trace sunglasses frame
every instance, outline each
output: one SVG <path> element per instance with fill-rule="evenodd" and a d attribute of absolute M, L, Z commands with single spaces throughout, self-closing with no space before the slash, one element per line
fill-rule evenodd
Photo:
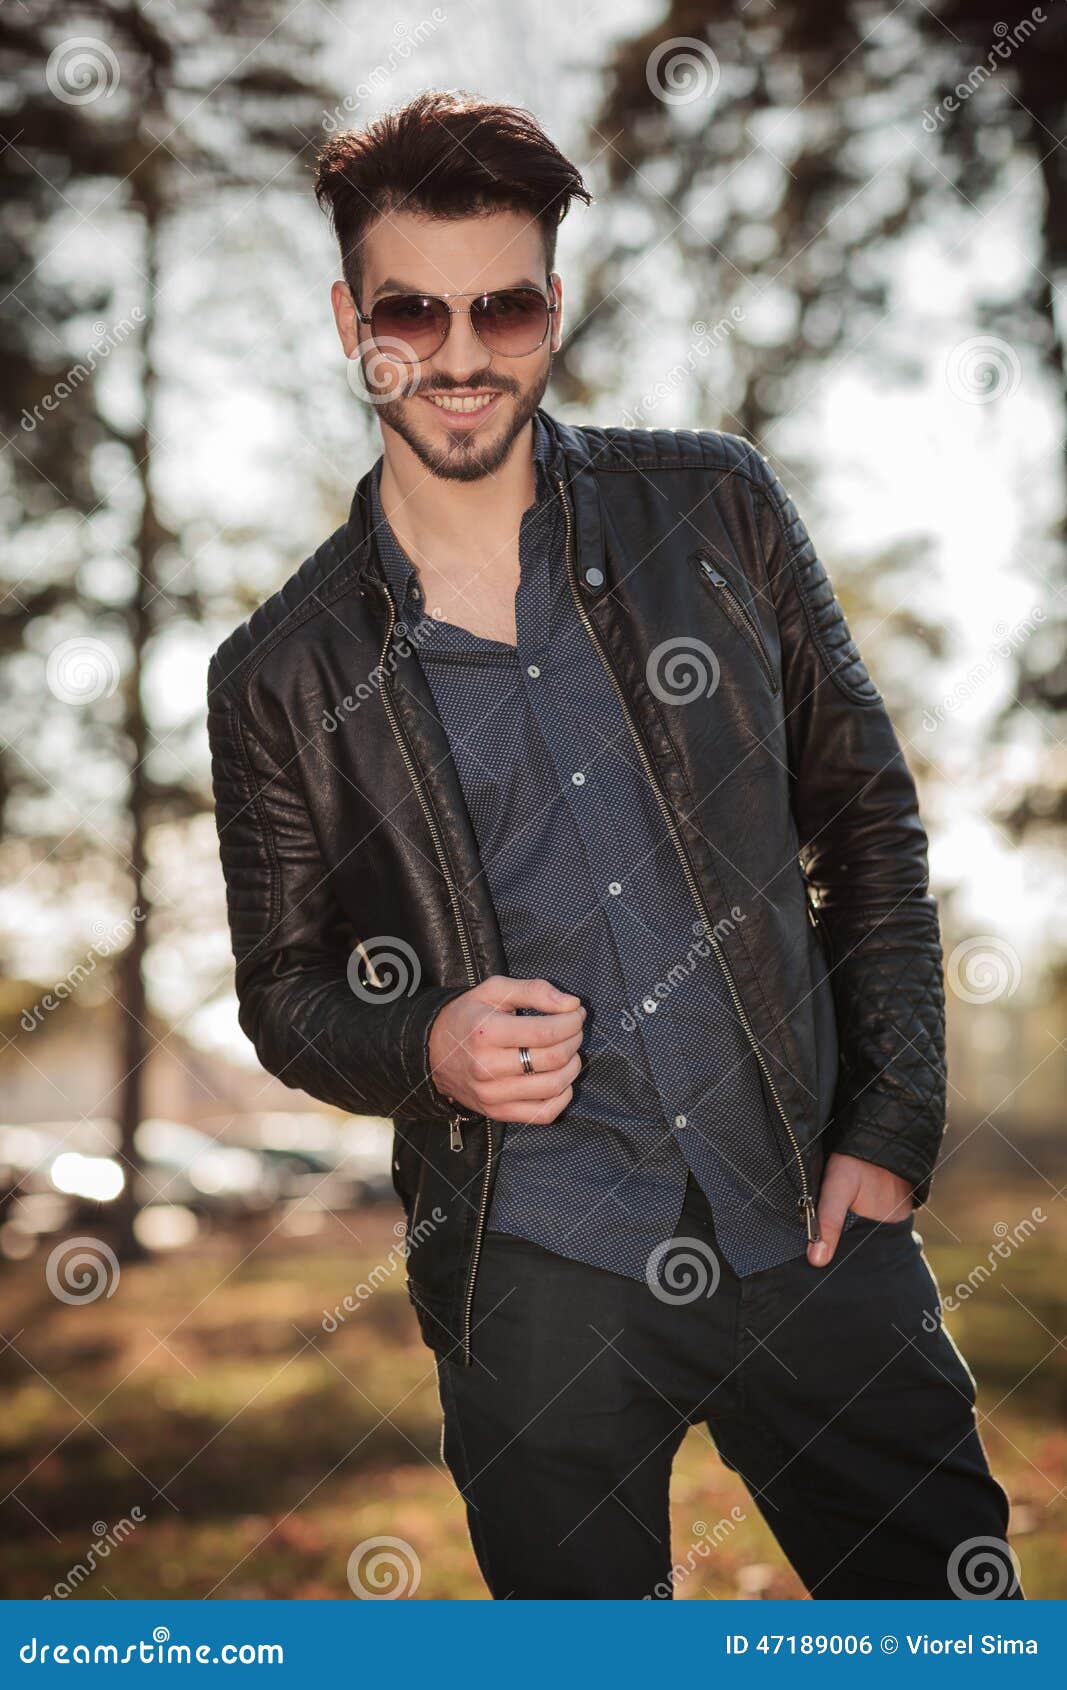
<path fill-rule="evenodd" d="M 448 303 L 452 298 L 469 298 L 472 302 L 490 299 L 500 295 L 519 293 L 534 293 L 546 306 L 547 317 L 545 331 L 536 345 L 523 353 L 501 353 L 484 341 L 472 319 L 471 326 L 476 338 L 492 356 L 510 358 L 525 357 L 540 349 L 551 332 L 553 316 L 558 309 L 558 301 L 552 296 L 550 283 L 547 297 L 536 287 L 524 286 L 435 295 L 424 292 L 413 291 L 409 293 L 384 295 L 375 305 L 384 304 L 391 300 L 414 298 L 427 300 L 445 305 L 449 318 L 445 332 L 437 346 L 422 358 L 410 359 L 396 358 L 397 363 L 420 364 L 437 355 L 446 343 L 451 332 L 452 318 L 458 315 L 471 316 L 472 306 L 457 310 Z M 372 305 L 371 314 L 365 315 L 353 301 L 358 323 L 371 326 L 375 306 Z"/>

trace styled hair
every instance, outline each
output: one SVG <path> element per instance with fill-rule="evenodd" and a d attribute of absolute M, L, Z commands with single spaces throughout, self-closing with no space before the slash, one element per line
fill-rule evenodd
<path fill-rule="evenodd" d="M 579 171 L 548 138 L 532 114 L 522 108 L 491 102 L 461 91 L 427 91 L 361 129 L 347 130 L 328 139 L 317 156 L 315 196 L 330 218 L 339 244 L 344 278 L 357 301 L 361 284 L 361 242 L 370 225 L 380 216 L 403 210 L 435 218 L 452 219 L 511 209 L 538 219 L 543 232 L 547 275 L 554 267 L 558 227 L 574 198 L 592 201 Z"/>

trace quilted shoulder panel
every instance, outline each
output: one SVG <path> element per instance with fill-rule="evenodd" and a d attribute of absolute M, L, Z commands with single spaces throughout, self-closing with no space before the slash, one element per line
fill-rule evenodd
<path fill-rule="evenodd" d="M 582 461 L 584 467 L 596 473 L 661 471 L 701 468 L 752 474 L 747 461 L 753 449 L 742 437 L 711 430 L 646 430 L 617 427 L 569 427 L 557 425 L 564 445 Z"/>
<path fill-rule="evenodd" d="M 210 687 L 225 687 L 233 698 L 239 696 L 256 668 L 278 642 L 312 616 L 322 611 L 340 593 L 347 590 L 355 557 L 351 549 L 348 526 L 343 525 L 311 554 L 278 590 L 273 593 L 224 639 L 212 657 Z"/>
<path fill-rule="evenodd" d="M 749 445 L 750 465 L 759 475 L 758 484 L 783 545 L 815 646 L 828 676 L 845 696 L 855 702 L 880 702 L 880 696 L 856 644 L 829 577 L 793 501 L 767 460 L 753 447 Z"/>

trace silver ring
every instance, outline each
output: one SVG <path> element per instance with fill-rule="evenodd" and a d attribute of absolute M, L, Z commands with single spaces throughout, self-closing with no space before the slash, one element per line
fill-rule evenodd
<path fill-rule="evenodd" d="M 532 1074 L 534 1069 L 529 1050 L 525 1047 L 520 1047 L 519 1054 L 522 1067 L 523 1074 Z"/>

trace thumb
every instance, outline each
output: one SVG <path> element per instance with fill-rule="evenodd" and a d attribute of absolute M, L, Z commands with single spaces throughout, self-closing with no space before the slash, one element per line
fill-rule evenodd
<path fill-rule="evenodd" d="M 824 1267 L 831 1261 L 837 1247 L 848 1209 L 848 1197 L 845 1191 L 838 1188 L 820 1194 L 817 1212 L 819 1239 L 808 1244 L 807 1253 L 810 1264 L 816 1267 Z"/>

